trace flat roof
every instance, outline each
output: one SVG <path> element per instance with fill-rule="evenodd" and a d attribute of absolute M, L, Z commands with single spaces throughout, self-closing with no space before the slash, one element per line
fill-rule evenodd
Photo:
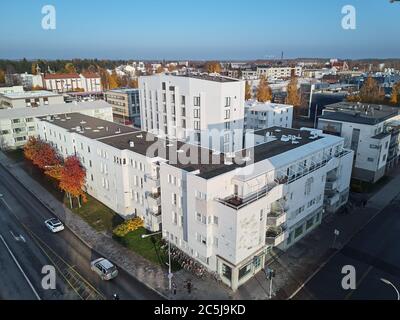
<path fill-rule="evenodd" d="M 395 116 L 399 115 L 399 108 L 384 105 L 370 104 L 357 103 L 345 102 L 334 103 L 336 104 L 327 105 L 325 108 L 322 115 L 318 118 L 322 119 L 356 123 L 374 125 L 389 119 Z"/>
<path fill-rule="evenodd" d="M 199 74 L 195 73 L 190 73 L 188 74 L 183 74 L 185 75 L 177 74 L 171 74 L 172 76 L 179 77 L 184 77 L 202 80 L 218 82 L 223 83 L 232 82 L 236 82 L 240 81 L 239 79 L 223 76 L 204 73 Z"/>
<path fill-rule="evenodd" d="M 12 119 L 28 117 L 42 117 L 47 115 L 51 115 L 71 113 L 96 109 L 108 108 L 106 107 L 112 108 L 112 105 L 103 100 L 92 101 L 71 103 L 50 104 L 45 106 L 34 107 L 36 108 L 30 107 L 18 108 L 0 109 L 0 119 Z"/>
<path fill-rule="evenodd" d="M 74 132 L 91 139 L 97 139 L 114 136 L 119 136 L 124 134 L 131 133 L 139 131 L 139 130 L 120 124 L 93 117 L 78 113 L 68 113 L 66 114 L 61 114 L 56 117 L 50 118 L 46 116 L 42 117 L 39 117 L 39 119 L 60 127 L 65 129 L 69 132 Z"/>
<path fill-rule="evenodd" d="M 96 140 L 120 150 L 128 150 L 152 158 L 163 158 L 171 165 L 189 172 L 199 171 L 198 176 L 209 179 L 236 169 L 245 167 L 249 164 L 256 163 L 316 142 L 327 137 L 315 135 L 310 131 L 278 127 L 259 130 L 253 133 L 258 136 L 268 136 L 272 141 L 262 143 L 252 148 L 245 149 L 230 155 L 230 163 L 226 161 L 228 154 L 219 153 L 209 149 L 175 140 L 159 137 L 153 134 L 115 123 L 77 113 L 59 116 L 51 121 L 44 117 L 39 119 L 48 122 L 89 138 Z M 77 126 L 83 127 L 83 130 L 76 131 Z M 196 157 L 196 163 L 192 163 L 192 157 Z M 331 136 L 336 139 L 340 138 Z"/>
<path fill-rule="evenodd" d="M 113 89 L 105 91 L 105 94 L 110 93 L 127 93 L 134 92 L 140 90 L 137 88 L 120 88 L 118 89 Z"/>
<path fill-rule="evenodd" d="M 9 99 L 24 99 L 28 98 L 47 97 L 51 97 L 58 96 L 62 97 L 62 95 L 60 94 L 49 91 L 43 90 L 39 90 L 37 91 L 28 91 L 20 92 L 4 93 L 0 93 L 3 96 Z"/>
<path fill-rule="evenodd" d="M 265 103 L 263 103 L 255 101 L 247 101 L 245 105 L 245 107 L 249 109 L 251 111 L 263 111 L 276 110 L 289 108 L 293 108 L 293 106 L 292 105 L 273 103 L 269 102 Z"/>

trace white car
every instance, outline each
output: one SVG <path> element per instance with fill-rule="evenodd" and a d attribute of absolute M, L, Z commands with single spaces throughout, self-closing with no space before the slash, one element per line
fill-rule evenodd
<path fill-rule="evenodd" d="M 92 270 L 98 274 L 102 280 L 110 280 L 114 278 L 118 275 L 118 271 L 115 265 L 114 265 L 108 260 L 104 258 L 100 258 L 91 262 L 91 270 Z"/>
<path fill-rule="evenodd" d="M 64 226 L 60 220 L 56 218 L 52 218 L 45 221 L 45 224 L 50 231 L 54 233 L 60 232 L 60 231 L 64 230 Z"/>

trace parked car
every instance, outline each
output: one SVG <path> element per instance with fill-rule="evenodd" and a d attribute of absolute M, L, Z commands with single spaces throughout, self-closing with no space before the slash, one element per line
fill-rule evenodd
<path fill-rule="evenodd" d="M 60 232 L 60 231 L 64 230 L 64 226 L 60 220 L 56 218 L 52 218 L 45 221 L 45 224 L 50 231 L 54 233 Z"/>
<path fill-rule="evenodd" d="M 118 275 L 118 271 L 115 265 L 114 265 L 108 260 L 104 258 L 100 258 L 91 262 L 91 269 L 99 275 L 102 280 L 110 280 L 114 278 Z"/>

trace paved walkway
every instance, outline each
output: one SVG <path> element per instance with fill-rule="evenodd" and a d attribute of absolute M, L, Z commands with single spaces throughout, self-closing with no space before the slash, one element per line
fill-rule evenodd
<path fill-rule="evenodd" d="M 275 249 L 272 253 L 272 258 L 268 266 L 276 271 L 276 276 L 273 281 L 273 299 L 288 299 L 306 281 L 328 261 L 328 260 L 374 217 L 400 194 L 400 169 L 391 173 L 392 179 L 371 197 L 364 208 L 359 207 L 354 209 L 351 213 L 345 214 L 336 214 L 328 216 L 324 219 L 321 226 L 316 229 L 307 236 L 283 253 Z M 252 279 L 240 288 L 233 296 L 234 299 L 267 299 L 269 292 L 269 282 L 261 271 Z M 334 229 L 341 231 L 337 239 L 333 249 L 334 235 Z"/>
<path fill-rule="evenodd" d="M 200 280 L 184 270 L 175 273 L 174 281 L 177 285 L 177 295 L 169 294 L 168 287 L 167 271 L 159 266 L 153 264 L 142 257 L 115 242 L 109 235 L 98 233 L 79 217 L 72 212 L 49 193 L 17 164 L 0 152 L 0 161 L 6 164 L 12 174 L 19 180 L 47 206 L 80 238 L 90 247 L 112 260 L 133 276 L 169 299 L 193 299 L 197 300 L 206 299 L 220 300 L 227 299 L 237 299 L 254 300 L 267 299 L 269 291 L 269 284 L 263 272 L 259 273 L 234 293 L 224 286 L 218 284 L 212 280 Z M 274 299 L 287 299 L 322 265 L 341 247 L 347 242 L 400 193 L 400 168 L 392 176 L 392 180 L 380 190 L 373 195 L 364 208 L 359 208 L 348 214 L 342 215 L 331 215 L 324 219 L 322 225 L 285 252 L 274 250 L 268 266 L 276 270 L 276 277 L 273 285 Z M 192 291 L 189 295 L 184 286 L 187 279 L 192 281 Z M 333 249 L 334 229 L 340 230 L 340 234 Z"/>
<path fill-rule="evenodd" d="M 193 299 L 197 300 L 206 299 L 228 299 L 231 292 L 228 288 L 219 285 L 212 279 L 200 280 L 185 270 L 181 270 L 174 274 L 174 281 L 177 286 L 177 295 L 169 294 L 168 285 L 167 270 L 150 262 L 141 256 L 124 247 L 112 239 L 109 235 L 97 232 L 78 216 L 72 212 L 29 175 L 22 167 L 11 160 L 0 151 L 0 162 L 6 165 L 10 172 L 46 206 L 53 211 L 55 215 L 61 219 L 82 241 L 102 255 L 113 261 L 120 267 L 136 278 L 168 299 L 182 299 L 180 300 Z M 189 279 L 192 284 L 192 289 L 189 295 L 184 283 Z"/>

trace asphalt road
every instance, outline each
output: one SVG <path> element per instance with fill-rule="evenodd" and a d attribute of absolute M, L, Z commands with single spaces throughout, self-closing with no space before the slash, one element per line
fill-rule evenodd
<path fill-rule="evenodd" d="M 388 206 L 372 220 L 309 281 L 305 286 L 293 299 L 346 300 L 397 300 L 397 292 L 391 285 L 381 281 L 382 278 L 388 280 L 400 291 L 400 196 L 393 203 Z M 356 289 L 344 290 L 342 286 L 342 280 L 348 273 L 342 275 L 342 268 L 349 265 L 355 267 L 355 276 Z"/>
<path fill-rule="evenodd" d="M 117 293 L 121 299 L 151 299 L 158 300 L 163 298 L 120 268 L 118 277 L 110 281 L 103 281 L 94 273 L 90 269 L 90 261 L 100 257 L 98 253 L 88 247 L 67 228 L 59 233 L 53 234 L 44 226 L 44 221 L 54 216 L 48 209 L 16 180 L 4 167 L 0 165 L 0 192 L 3 196 L 0 202 L 0 234 L 4 239 L 41 299 L 81 299 L 87 297 L 79 291 L 83 286 L 87 289 L 85 293 L 93 291 L 93 296 L 102 297 L 106 299 L 112 299 L 113 294 Z M 0 269 L 2 273 L 0 277 L 0 298 L 7 299 L 34 299 L 36 296 L 22 272 L 17 267 L 6 247 L 2 242 L 0 237 Z M 44 265 L 55 265 L 57 272 L 57 283 L 56 290 L 43 290 L 41 284 L 43 275 L 41 271 Z M 24 236 L 25 241 L 18 241 L 14 238 L 20 235 Z M 66 278 L 61 274 L 68 270 Z M 68 276 L 72 274 L 72 279 Z"/>

